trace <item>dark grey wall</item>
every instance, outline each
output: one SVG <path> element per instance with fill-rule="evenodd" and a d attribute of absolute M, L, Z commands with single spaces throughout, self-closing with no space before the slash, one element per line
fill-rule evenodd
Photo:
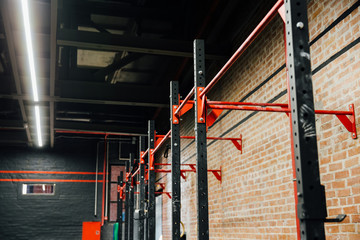
<path fill-rule="evenodd" d="M 23 182 L 7 182 L 2 179 L 55 179 L 84 180 L 94 180 L 96 175 L 66 174 L 16 174 L 0 173 L 0 217 L 0 240 L 18 240 L 25 239 L 29 240 L 54 239 L 81 239 L 82 233 L 82 222 L 87 221 L 101 221 L 100 217 L 101 213 L 101 198 L 102 184 L 98 182 L 98 217 L 94 217 L 94 195 L 95 183 L 79 182 L 56 182 L 55 196 L 22 196 L 20 190 L 21 186 Z M 95 172 L 96 154 L 96 143 L 86 141 L 80 142 L 75 140 L 73 143 L 61 144 L 57 145 L 55 149 L 51 150 L 36 150 L 33 148 L 0 148 L 0 170 L 66 171 Z M 99 157 L 99 171 L 102 171 L 102 157 Z M 103 157 L 102 147 L 99 155 Z M 99 176 L 100 181 L 103 176 Z"/>

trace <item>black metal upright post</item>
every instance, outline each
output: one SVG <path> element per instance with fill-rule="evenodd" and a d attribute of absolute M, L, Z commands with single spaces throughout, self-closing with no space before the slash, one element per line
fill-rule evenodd
<path fill-rule="evenodd" d="M 128 181 L 130 186 L 129 189 L 129 226 L 129 240 L 133 240 L 133 236 L 134 218 L 134 188 L 131 183 L 131 178 L 129 175 L 127 178 L 127 182 Z M 130 163 L 133 163 L 134 161 L 134 155 L 132 152 L 130 155 Z"/>
<path fill-rule="evenodd" d="M 172 81 L 170 85 L 170 110 L 171 132 L 171 151 L 172 159 L 171 157 L 172 180 L 172 239 L 176 240 L 180 239 L 180 231 L 181 211 L 180 206 L 181 200 L 180 169 L 180 128 L 179 124 L 180 120 L 174 113 L 177 109 L 179 105 L 179 85 L 177 81 Z"/>
<path fill-rule="evenodd" d="M 287 61 L 289 78 L 292 121 L 293 138 L 296 172 L 298 203 L 298 215 L 300 222 L 301 239 L 312 240 L 325 240 L 324 221 L 327 215 L 326 210 L 325 192 L 324 187 L 320 182 L 318 155 L 316 134 L 315 117 L 314 110 L 310 52 L 308 27 L 307 8 L 307 0 L 285 0 L 286 23 Z"/>
<path fill-rule="evenodd" d="M 121 193 L 120 195 L 121 188 L 123 184 L 123 173 L 121 170 L 120 175 L 119 177 L 118 175 L 118 188 L 120 191 L 118 192 L 117 197 L 118 202 L 117 207 L 117 221 L 119 225 L 118 232 L 118 239 L 121 240 L 122 238 L 122 222 L 123 224 L 122 213 L 123 201 L 121 197 L 120 198 Z"/>
<path fill-rule="evenodd" d="M 148 232 L 149 240 L 155 240 L 155 230 L 156 232 L 155 225 L 155 179 L 154 158 L 153 152 L 155 145 L 155 124 L 153 120 L 149 120 L 148 125 L 148 145 L 149 149 L 148 158 L 149 173 L 148 184 L 148 226 Z"/>
<path fill-rule="evenodd" d="M 145 185 L 144 181 L 145 173 L 145 159 L 143 159 L 140 155 L 139 159 L 140 163 L 139 166 L 140 170 L 140 175 L 139 194 L 139 240 L 144 240 L 144 218 L 145 198 Z M 141 135 L 140 140 L 140 148 L 141 154 L 144 153 L 146 147 L 145 146 L 145 137 Z"/>
<path fill-rule="evenodd" d="M 126 177 L 125 186 L 125 226 L 124 228 L 125 240 L 128 240 L 129 224 L 130 220 L 129 222 L 129 184 L 128 177 Z M 125 163 L 126 173 L 130 172 L 129 171 L 129 163 L 127 160 Z"/>
<path fill-rule="evenodd" d="M 199 96 L 200 92 L 204 89 L 205 85 L 205 72 L 204 45 L 204 41 L 196 39 L 194 42 L 194 67 L 195 103 L 194 107 L 195 111 L 195 137 L 197 156 L 197 201 L 198 219 L 197 223 L 198 240 L 209 240 L 208 206 L 208 188 L 207 165 L 207 156 L 206 133 L 206 116 L 205 118 L 206 113 L 203 107 L 202 99 Z"/>

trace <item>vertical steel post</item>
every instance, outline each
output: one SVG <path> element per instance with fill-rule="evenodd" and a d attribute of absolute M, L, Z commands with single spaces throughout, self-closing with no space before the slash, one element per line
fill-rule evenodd
<path fill-rule="evenodd" d="M 119 225 L 118 238 L 120 240 L 122 239 L 122 222 L 123 224 L 122 213 L 123 201 L 120 195 L 122 196 L 123 195 L 119 193 L 121 192 L 118 192 L 117 197 L 118 201 L 117 208 L 117 221 Z M 118 189 L 120 189 L 122 187 L 123 183 L 123 173 L 121 170 L 120 175 L 119 177 L 118 175 Z"/>
<path fill-rule="evenodd" d="M 149 120 L 148 125 L 148 145 L 149 149 L 148 156 L 149 176 L 148 183 L 148 202 L 149 200 L 148 209 L 148 232 L 149 240 L 155 240 L 155 230 L 156 232 L 155 225 L 155 179 L 154 162 L 154 158 L 153 151 L 155 147 L 155 124 L 153 120 Z"/>
<path fill-rule="evenodd" d="M 131 186 L 131 177 L 129 176 L 127 180 L 128 181 L 129 181 L 130 188 L 129 189 L 129 238 L 127 239 L 132 240 L 133 240 L 133 236 L 134 236 L 133 232 L 134 224 L 134 188 L 135 187 Z M 133 163 L 134 161 L 134 155 L 132 152 L 130 155 L 130 163 Z"/>
<path fill-rule="evenodd" d="M 125 235 L 125 240 L 128 240 L 129 224 L 130 220 L 129 222 L 129 184 L 128 177 L 126 177 L 125 186 L 125 227 L 124 231 Z M 127 160 L 125 163 L 126 173 L 130 172 L 129 171 L 129 163 Z"/>
<path fill-rule="evenodd" d="M 194 71 L 195 99 L 195 103 L 194 107 L 195 111 L 195 138 L 197 155 L 197 200 L 198 220 L 197 224 L 198 240 L 209 240 L 208 206 L 208 189 L 207 166 L 207 156 L 206 133 L 206 126 L 205 119 L 206 111 L 204 108 L 204 104 L 203 99 L 199 97 L 200 92 L 205 88 L 205 75 L 204 40 L 194 40 Z"/>
<path fill-rule="evenodd" d="M 172 81 L 170 85 L 170 112 L 171 134 L 171 153 L 172 157 L 171 161 L 172 177 L 172 239 L 176 240 L 180 239 L 180 230 L 181 212 L 180 205 L 181 201 L 180 170 L 180 127 L 179 125 L 180 119 L 173 114 L 177 109 L 179 105 L 179 85 L 177 81 Z"/>
<path fill-rule="evenodd" d="M 312 240 L 325 240 L 324 221 L 327 215 L 326 209 L 325 192 L 324 186 L 320 182 L 318 155 L 316 133 L 315 119 L 311 73 L 310 51 L 308 29 L 307 4 L 307 0 L 285 0 L 286 31 L 287 57 L 287 65 L 289 78 L 291 110 L 292 118 L 292 129 L 296 172 L 298 203 L 298 216 L 300 223 L 301 239 Z"/>
<path fill-rule="evenodd" d="M 139 240 L 144 240 L 144 218 L 145 198 L 145 185 L 144 181 L 145 173 L 145 161 L 141 156 L 142 154 L 145 150 L 145 138 L 146 137 L 142 136 L 140 138 L 140 149 L 141 153 L 139 158 L 140 160 L 140 165 L 139 163 L 140 171 L 140 181 L 139 197 L 140 201 L 139 206 L 139 220 L 140 218 L 139 225 Z"/>

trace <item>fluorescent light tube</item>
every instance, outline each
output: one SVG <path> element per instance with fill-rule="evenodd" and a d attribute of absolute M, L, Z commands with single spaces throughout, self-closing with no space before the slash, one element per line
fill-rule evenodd
<path fill-rule="evenodd" d="M 27 47 L 29 64 L 30 72 L 32 86 L 34 102 L 38 102 L 39 100 L 37 86 L 37 82 L 36 78 L 35 69 L 34 59 L 32 42 L 30 28 L 30 22 L 28 4 L 28 0 L 21 0 L 23 16 L 24 25 L 25 31 L 26 45 Z"/>
<path fill-rule="evenodd" d="M 40 114 L 40 110 L 38 105 L 36 105 L 35 108 L 35 114 L 36 126 L 38 141 L 38 146 L 41 147 L 43 146 L 41 131 Z"/>

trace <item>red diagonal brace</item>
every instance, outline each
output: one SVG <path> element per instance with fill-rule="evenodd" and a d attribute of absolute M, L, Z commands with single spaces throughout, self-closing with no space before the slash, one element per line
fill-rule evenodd
<path fill-rule="evenodd" d="M 208 171 L 213 173 L 213 174 L 217 179 L 218 180 L 219 180 L 221 184 L 222 180 L 222 173 L 221 168 L 220 166 L 220 170 L 208 170 Z"/>
<path fill-rule="evenodd" d="M 186 177 L 187 178 L 184 172 L 182 171 L 180 171 L 180 174 L 182 178 L 186 181 Z"/>
<path fill-rule="evenodd" d="M 207 116 L 206 123 L 207 126 L 209 127 L 213 125 L 216 120 L 220 115 L 223 111 L 223 109 L 212 109 Z"/>
<path fill-rule="evenodd" d="M 242 136 L 240 133 L 240 140 L 231 140 L 235 147 L 242 153 Z"/>
<path fill-rule="evenodd" d="M 338 118 L 348 131 L 352 133 L 352 138 L 355 139 L 357 138 L 356 124 L 355 119 L 355 113 L 354 104 L 350 104 L 349 107 L 350 112 L 352 113 L 349 118 L 345 115 L 337 115 L 336 113 L 336 117 Z"/>

